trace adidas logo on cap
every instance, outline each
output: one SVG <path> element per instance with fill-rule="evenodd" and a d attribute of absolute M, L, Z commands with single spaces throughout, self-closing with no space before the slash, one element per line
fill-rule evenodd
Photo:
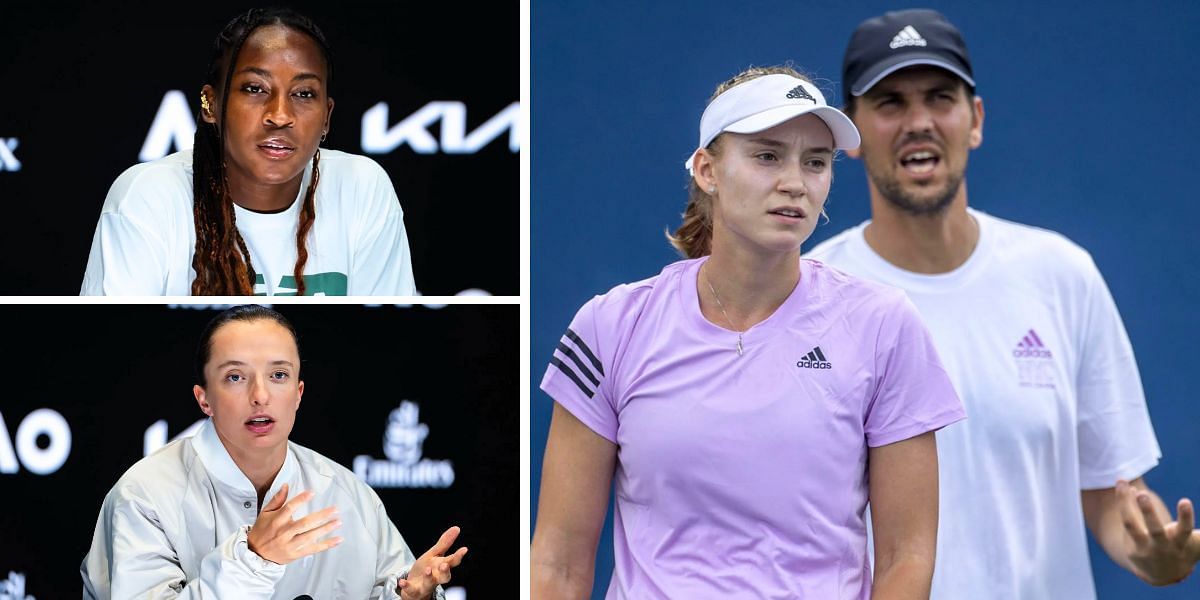
<path fill-rule="evenodd" d="M 894 36 L 889 45 L 890 48 L 895 49 L 907 46 L 919 46 L 923 47 L 927 45 L 927 41 L 921 36 L 914 27 L 908 25 Z"/>
<path fill-rule="evenodd" d="M 820 369 L 831 369 L 832 365 L 826 358 L 819 346 L 816 347 L 795 364 L 798 368 Z"/>

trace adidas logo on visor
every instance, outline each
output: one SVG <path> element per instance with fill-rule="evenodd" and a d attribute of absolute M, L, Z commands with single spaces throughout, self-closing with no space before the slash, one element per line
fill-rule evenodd
<path fill-rule="evenodd" d="M 927 41 L 910 25 L 904 28 L 894 36 L 889 45 L 891 49 L 895 49 L 907 46 L 919 46 L 923 47 L 927 45 Z"/>
<path fill-rule="evenodd" d="M 785 95 L 789 99 L 804 99 L 816 103 L 816 99 L 811 95 L 801 86 L 796 86 Z"/>

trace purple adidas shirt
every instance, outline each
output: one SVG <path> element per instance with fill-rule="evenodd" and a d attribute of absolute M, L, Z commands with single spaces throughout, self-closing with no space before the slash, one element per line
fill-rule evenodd
<path fill-rule="evenodd" d="M 670 264 L 655 278 L 618 287 L 584 304 L 561 340 L 540 387 L 596 433 L 617 445 L 615 536 L 616 563 L 607 598 L 696 598 L 731 597 L 867 599 L 871 590 L 864 513 L 868 498 L 866 467 L 868 448 L 900 441 L 963 419 L 965 415 L 925 329 L 902 291 L 850 277 L 818 262 L 801 260 L 801 283 L 773 315 L 744 333 L 744 356 L 736 353 L 737 334 L 710 323 L 700 314 L 696 283 L 703 258 Z"/>

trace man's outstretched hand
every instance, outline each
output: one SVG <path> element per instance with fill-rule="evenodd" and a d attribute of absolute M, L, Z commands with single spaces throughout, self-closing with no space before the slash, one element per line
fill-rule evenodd
<path fill-rule="evenodd" d="M 1180 500 L 1177 507 L 1177 520 L 1173 520 L 1169 510 L 1157 495 L 1122 480 L 1117 483 L 1116 489 L 1121 505 L 1121 514 L 1127 535 L 1127 551 L 1136 575 L 1153 585 L 1166 585 L 1181 581 L 1189 575 L 1200 558 L 1200 530 L 1194 529 L 1195 523 L 1194 509 L 1191 501 L 1185 498 Z"/>

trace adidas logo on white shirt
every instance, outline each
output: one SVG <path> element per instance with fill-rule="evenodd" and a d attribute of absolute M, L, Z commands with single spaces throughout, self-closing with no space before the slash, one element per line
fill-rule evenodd
<path fill-rule="evenodd" d="M 898 33 L 897 33 L 889 44 L 890 48 L 895 49 L 906 46 L 926 46 L 928 42 L 910 25 L 904 28 Z"/>

